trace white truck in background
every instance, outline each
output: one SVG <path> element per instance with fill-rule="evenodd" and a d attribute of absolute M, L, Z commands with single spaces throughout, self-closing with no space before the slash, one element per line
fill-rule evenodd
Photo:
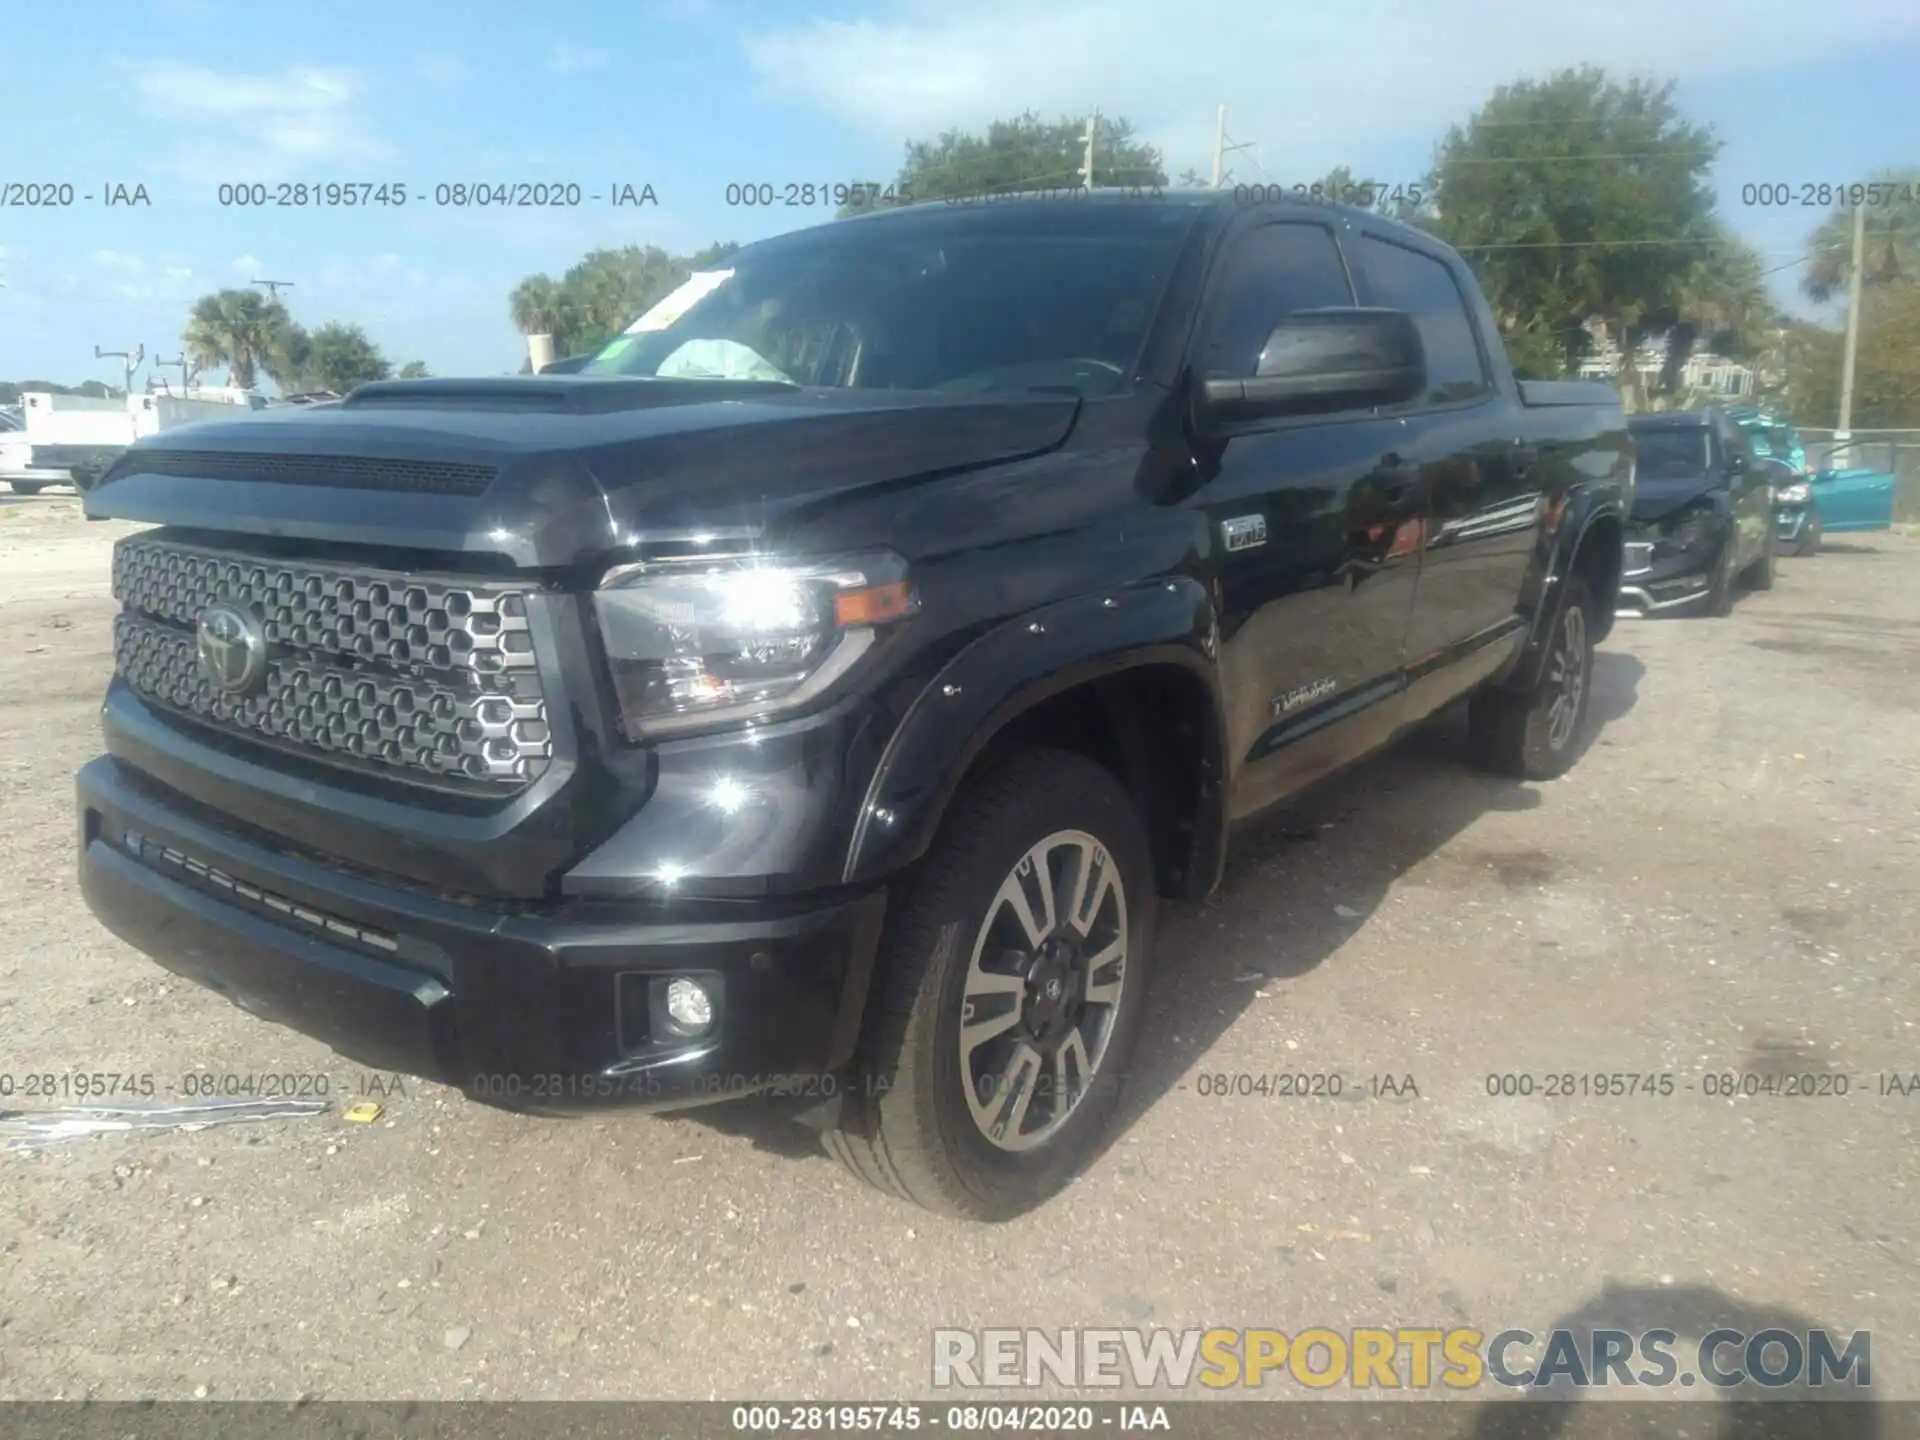
<path fill-rule="evenodd" d="M 83 494 L 96 482 L 118 455 L 139 438 L 190 423 L 237 418 L 266 406 L 267 400 L 257 392 L 231 387 L 195 387 L 179 393 L 159 389 L 111 399 L 28 391 L 21 396 L 24 427 L 11 441 L 6 461 L 20 465 L 20 472 L 2 471 L 14 491 L 31 494 L 47 484 L 67 479 Z"/>
<path fill-rule="evenodd" d="M 29 442 L 24 427 L 23 406 L 0 406 L 0 481 L 9 485 L 13 491 L 26 495 L 35 494 L 50 485 L 71 483 L 69 474 L 65 470 L 35 469 L 29 463 Z"/>

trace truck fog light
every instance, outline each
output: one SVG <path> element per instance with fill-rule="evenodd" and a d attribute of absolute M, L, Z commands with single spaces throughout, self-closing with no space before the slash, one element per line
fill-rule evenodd
<path fill-rule="evenodd" d="M 697 1035 L 706 1031 L 713 1021 L 713 1002 L 705 988 L 693 979 L 681 977 L 670 981 L 666 988 L 666 1009 L 671 1020 L 688 1035 Z"/>

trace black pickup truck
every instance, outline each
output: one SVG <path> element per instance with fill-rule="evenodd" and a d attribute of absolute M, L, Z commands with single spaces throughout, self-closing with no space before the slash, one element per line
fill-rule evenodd
<path fill-rule="evenodd" d="M 1137 1044 L 1157 1038 L 1147 1002 L 1157 901 L 1205 896 L 1220 878 L 1228 831 L 1465 696 L 1478 758 L 1516 777 L 1555 776 L 1579 751 L 1594 647 L 1614 615 L 1634 454 L 1610 389 L 1515 382 L 1486 304 L 1459 256 L 1423 233 L 1355 209 L 1243 204 L 1201 195 L 916 205 L 755 243 L 669 296 L 574 375 L 373 383 L 326 412 L 292 410 L 164 434 L 134 445 L 86 499 L 88 515 L 154 523 L 115 549 L 117 671 L 104 702 L 105 753 L 78 775 L 81 887 L 99 919 L 158 962 L 364 1062 L 452 1082 L 477 1099 L 565 1112 L 610 1099 L 660 1108 L 768 1089 L 814 1096 L 827 1143 L 866 1179 L 936 1210 L 999 1219 L 1040 1203 L 1097 1152 Z"/>

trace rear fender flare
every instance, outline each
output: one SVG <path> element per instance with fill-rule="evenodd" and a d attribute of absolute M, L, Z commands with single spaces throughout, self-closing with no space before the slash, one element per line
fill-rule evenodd
<path fill-rule="evenodd" d="M 1577 511 L 1564 517 L 1554 536 L 1543 583 L 1539 588 L 1525 643 L 1504 685 L 1522 691 L 1537 683 L 1548 655 L 1549 643 L 1567 581 L 1590 539 L 1599 544 L 1595 528 L 1610 520 L 1624 538 L 1626 518 L 1620 506 L 1608 500 L 1580 506 Z M 1602 640 L 1612 627 L 1612 604 L 1604 597 L 1600 598 L 1604 613 L 1595 617 L 1595 641 Z M 1624 554 L 1613 556 L 1613 572 L 1617 587 Z"/>

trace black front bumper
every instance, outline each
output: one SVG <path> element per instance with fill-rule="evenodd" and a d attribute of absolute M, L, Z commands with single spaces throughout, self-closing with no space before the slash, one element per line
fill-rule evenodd
<path fill-rule="evenodd" d="M 1682 549 L 1660 535 L 1656 526 L 1633 526 L 1626 536 L 1622 577 L 1616 613 L 1640 617 L 1663 613 L 1701 601 L 1707 594 L 1724 546 L 1733 541 L 1730 525 L 1700 544 Z"/>
<path fill-rule="evenodd" d="M 1779 544 L 1795 544 L 1804 538 L 1810 526 L 1813 510 L 1812 505 L 1777 506 L 1775 512 L 1775 538 Z"/>
<path fill-rule="evenodd" d="M 109 929 L 168 969 L 216 990 L 251 1012 L 315 1037 L 356 1062 L 455 1085 L 473 1097 L 527 1109 L 564 1112 L 612 1102 L 666 1109 L 774 1088 L 816 1095 L 853 1052 L 884 915 L 884 888 L 794 901 L 576 902 L 489 908 L 386 885 L 223 833 L 112 757 L 101 757 L 78 774 L 79 880 L 88 906 Z M 715 999 L 711 1028 L 693 1040 L 668 1033 L 658 999 L 667 978 L 698 979 Z"/>

